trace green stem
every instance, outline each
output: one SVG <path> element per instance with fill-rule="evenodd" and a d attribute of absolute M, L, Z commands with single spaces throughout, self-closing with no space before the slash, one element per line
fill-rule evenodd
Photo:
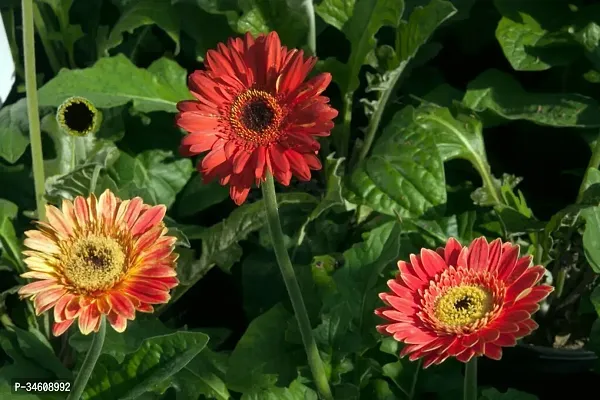
<path fill-rule="evenodd" d="M 307 49 L 311 56 L 316 56 L 316 31 L 315 14 L 314 9 L 313 0 L 301 0 L 301 5 L 306 15 L 307 19 L 308 26 L 307 39 Z"/>
<path fill-rule="evenodd" d="M 342 125 L 339 133 L 336 137 L 337 147 L 337 153 L 341 157 L 346 157 L 348 153 L 349 146 L 349 142 L 351 137 L 351 125 L 352 115 L 353 101 L 352 94 L 348 95 L 343 97 L 342 115 Z"/>
<path fill-rule="evenodd" d="M 267 174 L 267 179 L 261 186 L 266 211 L 269 230 L 278 263 L 293 307 L 307 355 L 310 368 L 318 391 L 323 399 L 328 400 L 334 399 L 330 388 L 323 363 L 320 357 L 316 343 L 312 333 L 312 329 L 299 285 L 290 259 L 285 246 L 283 233 L 281 227 L 276 197 L 274 181 L 271 174 Z"/>
<path fill-rule="evenodd" d="M 105 315 L 101 315 L 100 327 L 98 333 L 94 334 L 92 342 L 82 366 L 73 385 L 73 387 L 66 400 L 79 400 L 86 386 L 96 364 L 101 352 L 105 337 L 106 329 Z"/>
<path fill-rule="evenodd" d="M 34 34 L 33 13 L 34 7 L 33 0 L 22 0 L 24 64 L 25 64 L 26 90 L 29 129 L 33 171 L 37 212 L 37 216 L 39 220 L 45 220 L 45 207 L 44 188 L 45 182 L 43 158 L 39 112 L 38 107 L 36 73 L 35 58 L 35 47 Z"/>
<path fill-rule="evenodd" d="M 587 182 L 591 169 L 597 169 L 600 165 L 600 135 L 599 135 L 593 148 L 591 157 L 584 175 L 578 194 L 577 198 L 576 203 L 580 203 L 582 201 L 584 192 L 588 187 Z"/>
<path fill-rule="evenodd" d="M 56 53 L 54 45 L 51 40 L 50 35 L 45 20 L 41 11 L 37 4 L 33 4 L 33 20 L 43 47 L 47 56 L 51 68 L 56 75 L 61 68 L 61 63 Z M 29 2 L 30 4 L 35 2 L 32 0 L 22 0 L 23 3 Z M 26 70 L 27 66 L 25 66 Z"/>
<path fill-rule="evenodd" d="M 416 392 L 416 388 L 420 371 L 422 367 L 422 359 L 423 358 L 419 359 L 415 373 L 414 373 L 410 391 L 409 396 L 409 400 L 413 400 Z"/>
<path fill-rule="evenodd" d="M 466 365 L 465 369 L 464 384 L 464 391 L 463 400 L 477 400 L 477 357 L 473 357 Z"/>

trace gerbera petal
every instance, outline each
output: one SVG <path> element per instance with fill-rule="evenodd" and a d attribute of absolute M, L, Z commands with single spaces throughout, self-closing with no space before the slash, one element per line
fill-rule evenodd
<path fill-rule="evenodd" d="M 489 245 L 489 257 L 488 262 L 487 271 L 494 273 L 497 269 L 498 263 L 502 253 L 502 242 L 499 238 L 492 241 Z"/>
<path fill-rule="evenodd" d="M 475 239 L 469 247 L 468 258 L 468 267 L 472 269 L 479 270 L 485 270 L 488 266 L 489 246 L 485 237 L 481 237 L 476 239 Z"/>
<path fill-rule="evenodd" d="M 499 260 L 497 268 L 498 279 L 504 280 L 512 273 L 515 268 L 519 255 L 519 246 L 510 246 L 510 247 L 502 249 L 502 253 Z"/>
<path fill-rule="evenodd" d="M 61 211 L 57 208 L 48 204 L 46 207 L 46 215 L 49 223 L 56 231 L 61 239 L 66 239 L 72 235 L 73 235 L 73 230 L 71 225 L 65 220 Z"/>
<path fill-rule="evenodd" d="M 433 251 L 428 249 L 423 249 L 421 252 L 421 256 L 422 264 L 429 278 L 432 278 L 442 271 L 447 268 L 447 265 L 440 255 Z"/>
<path fill-rule="evenodd" d="M 484 354 L 487 357 L 494 360 L 500 360 L 502 356 L 502 351 L 501 347 L 495 344 L 491 343 L 486 343 Z"/>
<path fill-rule="evenodd" d="M 138 218 L 131 228 L 131 234 L 135 236 L 142 234 L 162 221 L 166 213 L 166 206 L 162 205 L 159 205 L 152 207 L 146 211 Z"/>
<path fill-rule="evenodd" d="M 93 304 L 83 309 L 78 319 L 79 329 L 83 335 L 87 335 L 92 332 L 95 328 L 97 324 L 100 317 L 100 313 L 95 304 Z"/>
<path fill-rule="evenodd" d="M 20 288 L 18 292 L 21 296 L 31 295 L 36 293 L 55 288 L 59 287 L 55 279 L 49 279 L 47 280 L 37 281 L 28 284 Z"/>
<path fill-rule="evenodd" d="M 70 319 L 71 320 L 67 320 L 60 322 L 55 322 L 52 328 L 52 332 L 55 337 L 61 336 L 63 333 L 67 331 L 69 327 L 73 324 L 74 320 Z"/>
<path fill-rule="evenodd" d="M 108 300 L 111 305 L 112 309 L 117 313 L 128 319 L 134 319 L 135 315 L 135 309 L 133 304 L 129 298 L 119 292 L 113 292 L 108 296 Z"/>
<path fill-rule="evenodd" d="M 531 267 L 507 289 L 505 297 L 506 301 L 513 301 L 518 298 L 521 293 L 526 290 L 532 287 L 536 283 L 540 280 L 544 273 L 544 267 Z"/>
<path fill-rule="evenodd" d="M 120 333 L 124 332 L 126 330 L 127 324 L 127 318 L 117 313 L 113 312 L 107 315 L 107 318 L 109 322 L 114 329 L 116 331 Z"/>

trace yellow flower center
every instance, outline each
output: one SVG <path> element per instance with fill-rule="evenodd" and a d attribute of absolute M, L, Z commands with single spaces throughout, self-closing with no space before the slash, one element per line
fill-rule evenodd
<path fill-rule="evenodd" d="M 121 275 L 124 270 L 125 262 L 125 255 L 119 243 L 111 238 L 96 236 L 91 236 L 78 239 L 72 244 L 71 250 L 65 254 L 65 258 L 63 262 L 65 276 L 79 289 L 87 291 L 93 291 L 105 289 L 109 287 L 115 283 Z"/>
<path fill-rule="evenodd" d="M 260 145 L 265 145 L 271 142 L 279 136 L 281 123 L 283 119 L 283 111 L 276 98 L 267 92 L 255 89 L 249 89 L 239 95 L 235 100 L 230 110 L 229 121 L 238 137 L 244 140 Z"/>
<path fill-rule="evenodd" d="M 456 327 L 470 324 L 485 316 L 492 308 L 492 297 L 489 292 L 477 286 L 461 286 L 451 288 L 444 294 L 437 299 L 435 306 L 435 313 L 438 320 L 448 326 Z"/>

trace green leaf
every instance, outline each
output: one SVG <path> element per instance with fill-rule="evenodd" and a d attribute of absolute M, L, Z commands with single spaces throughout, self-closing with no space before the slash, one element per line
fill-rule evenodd
<path fill-rule="evenodd" d="M 264 208 L 263 199 L 251 204 L 246 204 L 234 210 L 227 219 L 222 222 L 211 227 L 203 232 L 202 237 L 202 251 L 200 262 L 203 265 L 218 266 L 225 271 L 229 271 L 233 264 L 238 261 L 243 252 L 237 243 L 246 238 L 249 234 L 262 228 L 266 223 L 266 212 Z M 277 199 L 279 207 L 287 205 L 310 204 L 317 204 L 317 199 L 310 195 L 305 193 L 285 193 L 277 195 Z"/>
<path fill-rule="evenodd" d="M 600 25 L 594 22 L 589 22 L 584 28 L 579 31 L 574 33 L 574 37 L 583 47 L 586 51 L 586 54 L 588 58 L 594 65 L 597 69 L 600 69 Z"/>
<path fill-rule="evenodd" d="M 2 251 L 2 258 L 7 260 L 17 271 L 26 272 L 21 258 L 21 243 L 16 234 L 12 221 L 16 217 L 18 209 L 16 205 L 4 199 L 0 199 L 0 248 Z"/>
<path fill-rule="evenodd" d="M 270 388 L 274 385 L 285 386 L 297 377 L 296 367 L 300 357 L 304 354 L 299 347 L 285 341 L 285 328 L 288 322 L 293 316 L 285 310 L 283 306 L 279 304 L 251 322 L 246 331 L 236 346 L 229 359 L 229 364 L 226 377 L 227 386 L 232 390 L 243 393 L 251 393 Z"/>
<path fill-rule="evenodd" d="M 59 32 L 50 32 L 51 34 L 55 34 L 56 36 L 51 38 L 62 43 L 67 53 L 70 65 L 75 65 L 74 46 L 76 41 L 83 37 L 84 34 L 80 25 L 73 25 L 69 24 L 69 16 L 73 0 L 41 0 L 41 1 L 50 5 L 55 15 L 58 22 Z"/>
<path fill-rule="evenodd" d="M 12 391 L 12 380 L 17 379 L 28 379 L 32 380 L 39 379 L 56 379 L 54 374 L 40 366 L 39 360 L 28 358 L 21 349 L 15 333 L 4 330 L 0 330 L 0 346 L 4 352 L 14 361 L 11 363 L 5 363 L 0 369 L 0 398 L 5 399 L 11 399 L 16 396 Z M 39 395 L 24 393 L 17 398 L 24 400 L 55 400 L 64 399 L 64 395 L 58 394 Z"/>
<path fill-rule="evenodd" d="M 534 395 L 524 392 L 513 389 L 509 389 L 503 393 L 494 388 L 482 390 L 482 395 L 481 400 L 537 400 L 538 398 Z"/>
<path fill-rule="evenodd" d="M 558 127 L 574 127 L 591 128 L 600 126 L 600 115 L 597 111 L 600 107 L 598 103 L 592 98 L 577 94 L 545 93 L 530 93 L 525 91 L 520 84 L 510 75 L 495 69 L 491 69 L 484 72 L 473 81 L 468 84 L 468 88 L 463 100 L 463 104 L 474 111 L 481 112 L 488 110 L 508 120 L 527 120 L 542 125 Z"/>
<path fill-rule="evenodd" d="M 217 180 L 204 184 L 202 178 L 199 174 L 195 174 L 183 190 L 180 200 L 178 201 L 177 214 L 183 217 L 191 216 L 212 206 L 221 202 L 229 197 L 229 187 L 220 185 Z"/>
<path fill-rule="evenodd" d="M 567 57 L 564 50 L 568 51 L 571 46 L 568 35 L 564 35 L 558 30 L 570 12 L 566 2 L 553 2 L 548 4 L 537 2 L 515 2 L 511 0 L 496 0 L 495 3 L 502 16 L 496 30 L 496 37 L 505 56 L 515 71 L 540 71 L 548 69 L 553 66 L 563 64 Z"/>
<path fill-rule="evenodd" d="M 599 316 L 600 316 L 600 286 L 596 286 L 590 295 L 590 300 L 596 311 Z"/>
<path fill-rule="evenodd" d="M 288 388 L 273 387 L 256 392 L 244 394 L 241 400 L 319 400 L 316 392 L 303 384 L 298 380 L 294 380 Z"/>
<path fill-rule="evenodd" d="M 126 356 L 139 350 L 143 342 L 148 339 L 165 335 L 173 332 L 164 326 L 158 319 L 139 319 L 128 322 L 127 330 L 123 333 L 119 333 L 108 326 L 105 339 L 101 354 L 105 354 L 109 355 L 115 359 L 121 364 Z M 69 337 L 69 343 L 77 352 L 86 353 L 91 344 L 92 338 L 90 335 L 83 335 L 78 331 Z"/>
<path fill-rule="evenodd" d="M 353 2 L 345 0 L 324 0 L 317 9 L 317 13 L 325 20 L 334 23 L 347 37 L 351 45 L 351 51 L 349 59 L 345 65 L 334 59 L 325 60 L 325 69 L 332 71 L 333 78 L 341 87 L 344 96 L 350 96 L 359 86 L 359 72 L 361 68 L 367 61 L 367 56 L 376 46 L 375 34 L 384 26 L 397 27 L 404 8 L 404 2 L 399 0 L 360 0 L 352 8 L 352 13 L 349 17 L 349 11 Z"/>
<path fill-rule="evenodd" d="M 164 383 L 183 368 L 206 347 L 209 339 L 207 335 L 197 332 L 188 332 L 180 331 L 174 333 L 143 340 L 141 347 L 135 352 L 127 355 L 120 364 L 108 355 L 102 355 L 94 369 L 82 398 L 86 400 L 99 399 L 134 399 Z"/>
<path fill-rule="evenodd" d="M 112 29 L 109 35 L 102 53 L 108 55 L 108 51 L 122 43 L 124 32 L 132 33 L 139 27 L 157 24 L 176 44 L 175 55 L 179 52 L 180 43 L 179 42 L 179 19 L 175 12 L 174 8 L 169 0 L 136 0 L 127 3 L 126 7 L 122 11 L 119 19 Z"/>
<path fill-rule="evenodd" d="M 194 169 L 191 159 L 174 159 L 172 152 L 161 150 L 151 150 L 143 153 L 134 158 L 123 152 L 111 168 L 117 177 L 116 181 L 118 188 L 117 195 L 122 198 L 130 198 L 138 195 L 144 198 L 146 202 L 154 204 L 165 204 L 168 208 L 173 204 L 177 195 L 184 187 L 192 175 Z"/>
<path fill-rule="evenodd" d="M 0 109 L 0 157 L 4 159 L 9 163 L 15 163 L 25 152 L 29 144 L 29 127 L 27 113 L 27 103 L 25 97 L 13 104 L 5 105 Z M 50 112 L 49 107 L 40 107 L 39 112 L 41 118 Z"/>
<path fill-rule="evenodd" d="M 586 223 L 585 230 L 583 236 L 583 243 L 585 255 L 592 268 L 596 273 L 600 273 L 600 206 L 586 208 L 580 212 Z"/>
<path fill-rule="evenodd" d="M 343 253 L 345 264 L 333 274 L 336 290 L 328 293 L 323 301 L 323 321 L 315 330 L 316 339 L 338 357 L 342 357 L 346 353 L 363 349 L 373 344 L 376 324 L 373 312 L 378 300 L 376 295 L 378 282 L 383 271 L 397 259 L 400 251 L 402 227 L 395 221 L 390 221 L 376 228 L 366 234 L 365 241 L 355 245 Z"/>
<path fill-rule="evenodd" d="M 474 117 L 463 114 L 458 114 L 456 119 L 447 108 L 429 107 L 421 107 L 415 117 L 416 122 L 420 124 L 421 128 L 430 132 L 434 138 L 440 155 L 443 161 L 448 161 L 454 159 L 463 159 L 469 161 L 484 179 L 484 188 L 494 194 L 494 203 L 500 203 L 495 182 L 488 182 L 484 177 L 490 177 L 490 167 L 488 163 L 482 133 L 482 123 Z"/>
<path fill-rule="evenodd" d="M 46 181 L 46 190 L 45 197 L 52 203 L 60 206 L 62 199 L 72 200 L 77 196 L 82 196 L 86 197 L 95 192 L 96 186 L 101 172 L 113 163 L 119 156 L 119 152 L 116 146 L 110 142 L 105 142 L 97 153 L 90 156 L 87 162 L 77 167 L 67 174 L 50 176 Z"/>
<path fill-rule="evenodd" d="M 60 379 L 72 380 L 73 376 L 72 372 L 67 369 L 56 356 L 50 344 L 42 334 L 37 330 L 38 335 L 28 331 L 15 327 L 14 329 L 16 334 L 20 349 L 26 357 L 39 363 L 40 366 L 54 373 Z"/>
<path fill-rule="evenodd" d="M 446 200 L 445 178 L 442 160 L 436 146 L 435 138 L 440 129 L 418 117 L 413 107 L 409 106 L 394 115 L 393 119 L 384 130 L 382 136 L 377 140 L 370 156 L 357 167 L 352 174 L 348 183 L 348 187 L 362 203 L 381 213 L 394 216 L 397 212 L 401 217 L 414 218 L 424 215 L 435 215 L 439 212 L 436 208 L 445 204 Z"/>
<path fill-rule="evenodd" d="M 194 400 L 198 399 L 198 394 L 205 396 L 210 399 L 225 400 L 229 400 L 231 396 L 225 384 L 224 380 L 226 372 L 228 357 L 224 354 L 214 352 L 208 348 L 205 348 L 179 372 L 172 379 L 172 386 L 178 389 L 177 400 L 189 399 Z"/>
<path fill-rule="evenodd" d="M 125 55 L 120 54 L 110 58 L 102 58 L 89 68 L 74 70 L 61 70 L 58 75 L 39 90 L 39 105 L 56 107 L 75 93 L 88 99 L 98 108 L 110 108 L 124 105 L 132 101 L 135 109 L 141 112 L 163 111 L 176 112 L 176 105 L 179 101 L 191 98 L 186 86 L 186 71 L 174 61 L 164 58 L 155 61 L 147 70 L 136 67 Z"/>
<path fill-rule="evenodd" d="M 236 28 L 239 33 L 249 32 L 255 35 L 261 33 L 267 33 L 271 31 L 277 31 L 281 39 L 283 44 L 293 47 L 299 47 L 305 40 L 307 28 L 307 23 L 305 13 L 299 1 L 295 1 L 291 2 L 278 0 L 240 0 L 239 4 L 244 14 L 238 19 Z"/>

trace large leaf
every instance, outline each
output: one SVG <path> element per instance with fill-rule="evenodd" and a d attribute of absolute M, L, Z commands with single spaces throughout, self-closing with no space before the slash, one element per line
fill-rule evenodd
<path fill-rule="evenodd" d="M 120 333 L 109 327 L 107 330 L 104 344 L 102 348 L 102 354 L 110 355 L 120 363 L 122 363 L 126 355 L 133 353 L 139 350 L 143 342 L 148 339 L 172 333 L 172 330 L 168 329 L 158 319 L 139 319 L 128 322 L 126 333 Z M 93 338 L 89 335 L 83 335 L 78 331 L 69 337 L 69 344 L 77 351 L 84 354 L 89 348 Z"/>
<path fill-rule="evenodd" d="M 121 44 L 125 32 L 131 33 L 139 27 L 156 24 L 175 42 L 176 46 L 175 54 L 179 52 L 179 19 L 170 0 L 136 0 L 127 3 L 126 7 L 122 11 L 119 19 L 112 29 L 105 43 L 102 53 L 106 53 L 111 49 Z"/>
<path fill-rule="evenodd" d="M 183 368 L 206 347 L 209 337 L 203 333 L 178 331 L 174 333 L 145 340 L 135 353 L 128 354 L 120 364 L 108 355 L 102 355 L 95 367 L 82 398 L 86 400 L 97 399 L 111 400 L 116 399 L 134 399 L 160 385 L 164 385 L 167 380 Z"/>
<path fill-rule="evenodd" d="M 66 379 L 71 380 L 73 376 L 72 372 L 65 367 L 54 353 L 51 345 L 43 335 L 37 330 L 34 332 L 28 331 L 15 327 L 14 330 L 16 334 L 20 349 L 27 358 L 37 361 L 41 367 L 53 372 L 60 379 Z"/>
<path fill-rule="evenodd" d="M 226 377 L 227 386 L 231 389 L 243 393 L 250 393 L 269 388 L 276 384 L 280 386 L 286 386 L 297 377 L 296 367 L 303 354 L 302 349 L 285 341 L 285 327 L 292 316 L 280 303 L 251 322 L 248 328 L 236 346 L 229 359 L 229 364 Z"/>
<path fill-rule="evenodd" d="M 482 133 L 482 124 L 478 119 L 461 113 L 455 118 L 447 108 L 429 107 L 424 107 L 419 109 L 415 119 L 423 129 L 427 130 L 433 134 L 441 158 L 446 161 L 458 158 L 469 161 L 479 173 L 483 180 L 483 187 L 491 196 L 490 203 L 496 204 L 501 202 L 498 192 L 498 185 L 492 178 L 486 154 Z"/>
<path fill-rule="evenodd" d="M 569 35 L 558 32 L 562 24 L 566 23 L 565 19 L 571 12 L 566 2 L 539 2 L 535 1 L 523 2 L 517 2 L 510 0 L 495 0 L 496 6 L 502 15 L 496 30 L 496 37 L 507 59 L 515 70 L 522 71 L 538 71 L 545 70 L 555 65 L 560 65 L 570 60 L 573 43 Z"/>
<path fill-rule="evenodd" d="M 336 290 L 329 293 L 324 300 L 323 323 L 315 329 L 316 336 L 321 344 L 329 346 L 339 352 L 357 350 L 357 346 L 369 346 L 374 332 L 375 322 L 373 311 L 377 303 L 376 288 L 383 270 L 396 260 L 400 251 L 402 228 L 395 220 L 384 224 L 368 233 L 364 242 L 355 245 L 344 253 L 345 264 L 332 275 Z"/>
<path fill-rule="evenodd" d="M 510 75 L 494 69 L 483 72 L 473 81 L 468 84 L 468 88 L 463 99 L 463 104 L 477 112 L 489 110 L 498 115 L 509 120 L 527 120 L 542 125 L 561 127 L 578 127 L 591 128 L 600 126 L 600 114 L 596 111 L 600 108 L 598 102 L 592 98 L 577 94 L 545 93 L 530 93 L 525 91 L 519 83 Z"/>
<path fill-rule="evenodd" d="M 348 188 L 357 196 L 359 201 L 381 213 L 411 218 L 416 218 L 425 214 L 434 215 L 439 211 L 434 208 L 444 205 L 446 201 L 445 179 L 442 159 L 436 147 L 436 138 L 440 129 L 416 116 L 414 109 L 410 106 L 396 114 L 374 146 L 372 154 L 355 169 L 348 183 Z"/>
<path fill-rule="evenodd" d="M 228 357 L 224 354 L 217 353 L 205 347 L 200 353 L 172 378 L 172 384 L 178 391 L 177 396 L 177 400 L 194 400 L 198 399 L 198 393 L 207 397 L 205 398 L 220 400 L 228 400 L 231 398 L 224 381 L 227 365 Z"/>
<path fill-rule="evenodd" d="M 103 108 L 117 107 L 132 102 L 134 107 L 141 112 L 163 111 L 176 112 L 176 102 L 190 98 L 186 85 L 186 71 L 175 62 L 164 58 L 157 60 L 147 70 L 136 67 L 125 55 L 120 54 L 114 57 L 101 59 L 90 68 L 75 70 L 62 70 L 58 75 L 39 90 L 39 101 L 42 106 L 59 106 L 62 102 L 76 93 L 80 96 L 88 98 L 96 107 Z"/>
<path fill-rule="evenodd" d="M 51 32 L 48 36 L 52 35 L 52 38 L 61 43 L 65 48 L 70 64 L 75 66 L 75 55 L 74 48 L 75 42 L 84 36 L 81 26 L 77 25 L 71 25 L 69 19 L 70 10 L 74 0 L 41 0 L 52 8 L 58 22 L 59 27 L 59 32 Z"/>
<path fill-rule="evenodd" d="M 18 271 L 24 272 L 24 267 L 21 256 L 21 244 L 17 237 L 12 221 L 16 218 L 18 210 L 17 205 L 4 199 L 0 199 L 0 247 L 2 259 L 6 260 Z"/>
<path fill-rule="evenodd" d="M 5 363 L 0 369 L 0 398 L 5 399 L 13 399 L 16 395 L 12 392 L 13 380 L 19 379 L 40 380 L 44 379 L 48 380 L 57 378 L 54 374 L 48 370 L 44 369 L 38 360 L 29 358 L 20 347 L 19 342 L 15 333 L 3 329 L 0 333 L 0 347 L 13 361 Z M 18 399 L 29 400 L 56 400 L 65 398 L 64 393 L 48 393 L 43 395 L 30 394 L 23 392 L 18 395 Z"/>
<path fill-rule="evenodd" d="M 237 21 L 237 31 L 241 33 L 250 32 L 254 34 L 265 33 L 272 31 L 276 31 L 280 36 L 283 43 L 289 46 L 298 47 L 305 42 L 306 38 L 307 20 L 300 1 L 262 0 L 241 0 L 239 3 L 244 13 Z"/>
<path fill-rule="evenodd" d="M 15 163 L 25 152 L 29 144 L 29 127 L 27 113 L 27 106 L 26 97 L 13 104 L 3 106 L 0 110 L 0 157 L 11 163 Z M 39 111 L 41 118 L 47 114 L 51 110 L 47 107 L 41 107 Z"/>
<path fill-rule="evenodd" d="M 175 159 L 171 152 L 160 150 L 152 150 L 143 153 L 134 158 L 123 152 L 111 169 L 117 174 L 118 195 L 123 198 L 129 198 L 139 195 L 147 202 L 154 204 L 165 204 L 168 208 L 173 204 L 176 196 L 183 188 L 191 176 L 194 169 L 190 159 Z"/>

